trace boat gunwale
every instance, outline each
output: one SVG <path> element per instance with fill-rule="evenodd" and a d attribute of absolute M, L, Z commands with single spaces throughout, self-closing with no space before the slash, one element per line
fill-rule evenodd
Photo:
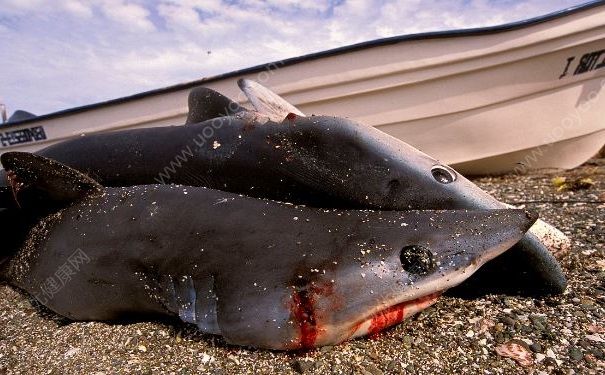
<path fill-rule="evenodd" d="M 265 63 L 254 66 L 165 87 L 105 101 L 70 108 L 37 116 L 34 118 L 0 124 L 0 130 L 62 117 L 87 111 L 129 102 L 141 99 L 188 89 L 201 85 L 239 76 L 265 71 L 269 71 L 304 62 L 316 60 L 325 57 L 340 55 L 365 49 L 391 45 L 404 42 L 433 39 L 488 35 L 512 31 L 541 24 L 605 5 L 605 0 L 595 0 L 585 3 L 570 7 L 543 15 L 531 18 L 498 25 L 474 28 L 425 32 L 401 35 L 371 40 L 327 50 Z"/>

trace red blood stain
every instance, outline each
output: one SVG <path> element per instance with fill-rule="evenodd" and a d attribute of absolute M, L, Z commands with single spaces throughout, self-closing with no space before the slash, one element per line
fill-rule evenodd
<path fill-rule="evenodd" d="M 424 304 L 437 298 L 441 293 L 434 293 L 411 301 L 407 301 L 390 307 L 377 313 L 371 317 L 370 327 L 368 329 L 368 335 L 372 338 L 376 338 L 380 332 L 389 327 L 402 322 L 406 316 L 406 309 L 412 306 Z"/>
<path fill-rule="evenodd" d="M 324 298 L 330 296 L 332 293 L 331 285 L 320 286 L 312 284 L 306 288 L 294 290 L 291 296 L 290 308 L 292 319 L 299 329 L 299 337 L 293 341 L 294 349 L 310 349 L 315 347 L 319 334 L 323 331 L 318 314 L 317 307 L 318 298 Z"/>
<path fill-rule="evenodd" d="M 286 119 L 292 121 L 296 119 L 297 117 L 297 115 L 293 113 L 288 113 L 288 116 L 287 114 Z"/>
<path fill-rule="evenodd" d="M 313 294 L 306 290 L 301 291 L 295 291 L 292 295 L 292 304 L 291 312 L 296 323 L 298 323 L 300 336 L 298 339 L 298 346 L 303 349 L 313 348 L 317 339 L 318 331 L 317 322 L 315 316 L 315 298 Z"/>
<path fill-rule="evenodd" d="M 372 317 L 370 326 L 368 329 L 368 335 L 372 338 L 376 338 L 381 331 L 391 326 L 399 323 L 403 321 L 405 314 L 406 304 L 398 304 L 384 310 L 378 313 Z"/>

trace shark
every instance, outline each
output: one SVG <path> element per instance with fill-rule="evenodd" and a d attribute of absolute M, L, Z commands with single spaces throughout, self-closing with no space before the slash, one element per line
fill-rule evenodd
<path fill-rule="evenodd" d="M 75 321 L 108 321 L 173 317 L 194 325 L 202 332 L 221 336 L 230 344 L 277 350 L 306 350 L 380 332 L 435 303 L 443 292 L 468 278 L 483 265 L 505 252 L 520 239 L 537 219 L 536 214 L 521 209 L 437 210 L 378 210 L 311 207 L 253 197 L 202 187 L 159 184 L 107 187 L 77 170 L 38 155 L 13 152 L 0 156 L 21 211 L 37 218 L 21 247 L 15 251 L 4 247 L 0 252 L 0 279 L 25 291 L 56 313 Z"/>

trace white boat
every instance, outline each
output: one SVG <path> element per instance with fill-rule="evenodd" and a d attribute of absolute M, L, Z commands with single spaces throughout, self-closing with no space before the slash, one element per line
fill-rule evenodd
<path fill-rule="evenodd" d="M 574 168 L 598 152 L 605 142 L 605 1 L 596 1 L 546 16 L 500 26 L 455 31 L 427 33 L 381 39 L 259 66 L 109 101 L 7 123 L 0 128 L 0 152 L 16 150 L 33 151 L 59 141 L 85 134 L 130 128 L 183 124 L 187 114 L 187 94 L 192 87 L 204 85 L 244 103 L 246 97 L 238 90 L 237 79 L 248 78 L 266 85 L 307 114 L 325 114 L 346 117 L 380 129 L 414 146 L 466 174 L 495 174 L 545 168 Z"/>

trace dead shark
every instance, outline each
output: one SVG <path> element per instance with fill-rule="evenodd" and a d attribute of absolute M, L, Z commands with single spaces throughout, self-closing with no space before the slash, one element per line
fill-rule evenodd
<path fill-rule="evenodd" d="M 23 210 L 34 210 L 45 199 L 57 210 L 42 218 L 29 234 L 24 246 L 1 264 L 0 277 L 28 292 L 53 311 L 72 320 L 95 320 L 106 321 L 153 316 L 173 316 L 195 325 L 203 332 L 223 336 L 228 343 L 280 350 L 306 349 L 339 343 L 351 338 L 379 332 L 432 304 L 443 291 L 462 282 L 486 262 L 504 252 L 520 239 L 538 217 L 524 210 L 384 211 L 313 208 L 248 197 L 208 188 L 171 185 L 147 185 L 107 189 L 77 171 L 43 157 L 24 153 L 6 153 L 0 158 L 17 188 L 15 195 Z"/>

